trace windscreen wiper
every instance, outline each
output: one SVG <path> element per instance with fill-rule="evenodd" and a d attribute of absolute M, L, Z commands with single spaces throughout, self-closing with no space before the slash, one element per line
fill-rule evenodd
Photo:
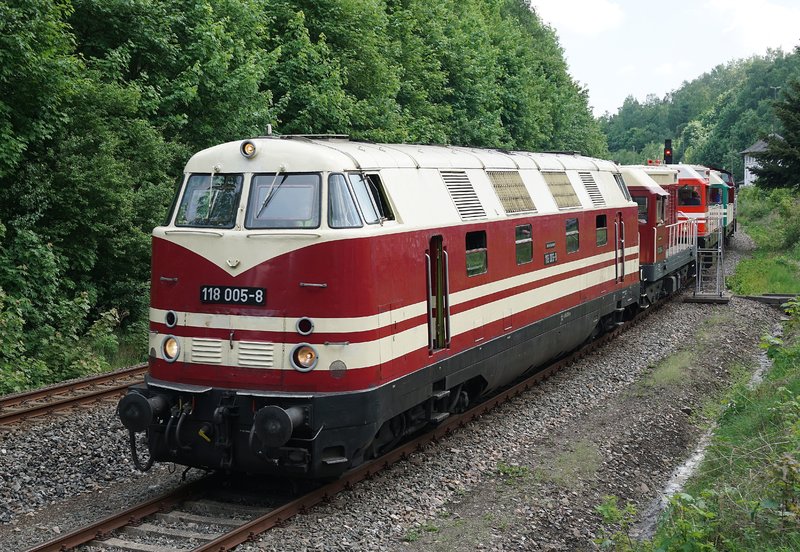
<path fill-rule="evenodd" d="M 256 219 L 260 218 L 261 214 L 268 205 L 277 190 L 285 181 L 286 177 L 283 178 L 280 183 L 276 187 L 275 184 L 277 179 L 280 174 L 280 169 L 275 175 L 271 183 L 264 200 L 256 215 Z"/>

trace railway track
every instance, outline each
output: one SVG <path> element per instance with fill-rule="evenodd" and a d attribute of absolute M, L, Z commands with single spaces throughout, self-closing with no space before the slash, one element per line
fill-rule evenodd
<path fill-rule="evenodd" d="M 97 375 L 29 392 L 10 395 L 0 398 L 0 425 L 6 425 L 32 418 L 47 415 L 58 411 L 120 395 L 131 385 L 140 381 L 147 368 L 146 363 L 111 372 Z"/>
<path fill-rule="evenodd" d="M 531 376 L 460 415 L 452 415 L 430 431 L 404 444 L 381 457 L 357 467 L 332 482 L 294 493 L 278 490 L 285 482 L 272 482 L 273 487 L 254 492 L 254 484 L 269 484 L 269 480 L 248 481 L 246 490 L 227 491 L 227 499 L 218 496 L 225 488 L 225 480 L 217 475 L 210 475 L 183 486 L 174 491 L 33 548 L 28 552 L 47 552 L 65 550 L 88 543 L 95 550 L 133 550 L 165 552 L 183 550 L 202 552 L 230 550 L 326 500 L 404 459 L 411 454 L 461 428 L 500 405 L 526 392 L 534 386 L 607 343 L 634 326 L 661 306 L 657 305 L 643 312 L 632 321 L 592 342 L 570 355 L 545 367 Z M 246 503 L 241 503 L 243 495 L 253 497 Z"/>

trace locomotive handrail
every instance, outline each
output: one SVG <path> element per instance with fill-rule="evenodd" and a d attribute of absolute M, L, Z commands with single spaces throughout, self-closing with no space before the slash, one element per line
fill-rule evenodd
<path fill-rule="evenodd" d="M 247 233 L 245 237 L 249 238 L 278 237 L 292 237 L 315 238 L 320 238 L 322 234 L 314 232 L 304 232 L 306 233 L 292 232 L 285 233 L 281 232 L 259 232 L 257 233 Z"/>
<path fill-rule="evenodd" d="M 223 237 L 223 234 L 221 232 L 213 231 L 190 229 L 173 229 L 171 230 L 166 230 L 163 232 L 167 235 L 174 234 L 185 234 L 200 235 L 218 237 Z"/>
<path fill-rule="evenodd" d="M 446 305 L 446 321 L 445 346 L 449 348 L 451 340 L 451 330 L 450 326 L 451 312 L 451 307 L 449 295 L 450 286 L 449 271 L 449 256 L 447 250 L 443 248 L 445 280 L 445 289 L 443 294 L 443 298 Z"/>
<path fill-rule="evenodd" d="M 426 280 L 427 298 L 427 314 L 428 320 L 427 324 L 428 332 L 429 350 L 434 351 L 434 338 L 432 325 L 433 323 L 433 309 L 431 292 L 432 294 L 432 280 L 431 257 L 428 253 L 425 254 L 426 264 L 426 272 L 427 276 Z"/>
<path fill-rule="evenodd" d="M 690 248 L 696 244 L 697 236 L 697 223 L 692 219 L 686 219 L 667 226 L 667 256 L 671 256 L 675 254 Z"/>
<path fill-rule="evenodd" d="M 621 238 L 620 242 L 621 256 L 621 276 L 620 281 L 624 281 L 625 275 L 626 275 L 625 268 L 625 224 L 624 220 L 620 220 L 621 228 Z"/>
<path fill-rule="evenodd" d="M 615 231 L 614 235 L 615 243 L 615 281 L 619 281 L 619 222 L 615 220 L 614 227 Z"/>

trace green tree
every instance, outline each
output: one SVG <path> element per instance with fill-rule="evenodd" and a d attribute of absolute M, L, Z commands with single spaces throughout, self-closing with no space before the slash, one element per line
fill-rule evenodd
<path fill-rule="evenodd" d="M 11 0 L 0 3 L 0 88 L 3 92 L 0 96 L 0 179 L 9 176 L 20 166 L 30 145 L 54 137 L 64 122 L 61 109 L 78 65 L 72 54 L 72 38 L 64 21 L 71 11 L 69 1 L 37 0 Z"/>
<path fill-rule="evenodd" d="M 757 185 L 766 188 L 791 188 L 800 189 L 800 80 L 793 80 L 787 84 L 781 92 L 781 99 L 774 101 L 774 110 L 783 127 L 783 136 L 772 134 L 766 137 L 767 150 L 756 155 L 760 166 L 752 170 L 757 177 Z"/>

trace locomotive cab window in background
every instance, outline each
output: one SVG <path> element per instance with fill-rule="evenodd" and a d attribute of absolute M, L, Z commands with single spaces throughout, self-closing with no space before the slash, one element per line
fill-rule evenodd
<path fill-rule="evenodd" d="M 328 181 L 328 196 L 329 200 L 328 213 L 328 223 L 331 228 L 355 228 L 363 226 L 359 213 L 352 196 L 346 178 L 341 174 L 330 174 Z"/>
<path fill-rule="evenodd" d="M 271 173 L 267 174 L 253 175 L 245 225 L 249 229 L 259 229 L 318 228 L 320 224 L 320 176 L 316 174 Z"/>
<path fill-rule="evenodd" d="M 602 246 L 607 244 L 608 238 L 607 221 L 607 217 L 604 213 L 603 215 L 596 215 L 596 246 Z"/>
<path fill-rule="evenodd" d="M 648 198 L 639 196 L 632 199 L 637 203 L 638 207 L 638 223 L 648 223 Z"/>
<path fill-rule="evenodd" d="M 700 193 L 695 187 L 686 185 L 680 188 L 678 194 L 678 206 L 701 205 L 702 203 Z"/>
<path fill-rule="evenodd" d="M 193 174 L 188 179 L 175 222 L 176 226 L 202 227 L 213 228 L 233 228 L 236 218 L 242 186 L 243 178 L 242 174 Z"/>
<path fill-rule="evenodd" d="M 577 252 L 579 248 L 579 223 L 577 218 L 570 218 L 565 220 L 566 236 L 566 249 L 567 253 Z"/>
<path fill-rule="evenodd" d="M 532 235 L 532 228 L 531 224 L 527 224 L 516 226 L 515 232 L 516 254 L 516 261 L 518 265 L 528 263 L 532 261 L 533 252 Z"/>
<path fill-rule="evenodd" d="M 394 220 L 394 216 L 381 182 L 379 176 L 375 174 L 351 173 L 349 176 L 359 207 L 367 224 L 374 224 L 378 223 L 382 220 Z"/>
<path fill-rule="evenodd" d="M 473 276 L 486 273 L 488 269 L 487 246 L 486 231 L 476 231 L 466 233 L 466 267 L 468 276 Z"/>

